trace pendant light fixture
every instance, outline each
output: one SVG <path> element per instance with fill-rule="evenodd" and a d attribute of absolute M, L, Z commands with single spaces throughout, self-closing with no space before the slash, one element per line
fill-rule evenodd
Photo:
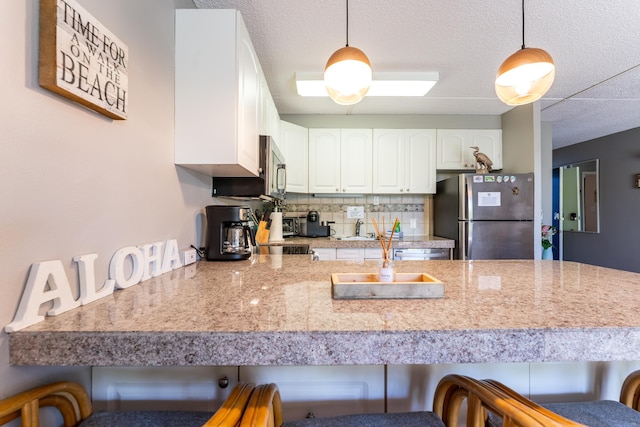
<path fill-rule="evenodd" d="M 346 0 L 346 46 L 333 53 L 327 62 L 324 73 L 324 84 L 329 95 L 337 104 L 344 105 L 352 105 L 361 101 L 368 91 L 372 80 L 372 71 L 370 62 L 367 56 L 359 49 L 349 46 L 349 22 L 348 18 L 349 10 L 349 2 Z"/>
<path fill-rule="evenodd" d="M 551 55 L 542 49 L 525 47 L 525 23 L 524 0 L 522 0 L 522 49 L 513 54 L 503 62 L 498 71 L 495 83 L 495 89 L 500 100 L 509 105 L 522 105 L 534 102 L 542 97 L 552 85 L 555 77 L 555 65 Z"/>

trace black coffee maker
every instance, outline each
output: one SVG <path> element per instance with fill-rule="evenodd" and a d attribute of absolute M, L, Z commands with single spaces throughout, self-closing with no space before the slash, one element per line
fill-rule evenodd
<path fill-rule="evenodd" d="M 243 260 L 251 257 L 253 246 L 256 246 L 254 232 L 249 225 L 249 216 L 250 208 L 241 206 L 213 206 L 206 206 L 207 227 L 205 251 L 205 258 L 210 261 L 229 260 Z"/>
<path fill-rule="evenodd" d="M 317 211 L 309 211 L 307 215 L 306 222 L 306 226 L 304 230 L 304 235 L 307 237 L 326 237 L 330 236 L 330 226 L 325 224 L 323 221 L 321 224 L 319 215 Z"/>

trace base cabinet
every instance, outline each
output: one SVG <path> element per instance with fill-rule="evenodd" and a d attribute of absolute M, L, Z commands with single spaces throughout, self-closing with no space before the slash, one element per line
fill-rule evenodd
<path fill-rule="evenodd" d="M 313 251 L 317 256 L 319 261 L 325 261 L 336 260 L 337 258 L 336 249 L 334 248 L 311 248 Z"/>
<path fill-rule="evenodd" d="M 385 411 L 385 367 L 380 365 L 375 366 L 363 365 L 361 366 L 298 366 L 266 367 L 240 367 L 239 376 L 241 381 L 250 381 L 257 384 L 266 383 L 276 383 L 281 393 L 284 417 L 285 421 L 305 418 L 311 414 L 317 418 L 324 417 L 363 413 L 379 413 Z"/>
<path fill-rule="evenodd" d="M 133 410 L 171 410 L 216 411 L 228 396 L 237 383 L 237 367 L 93 367 L 92 372 L 92 388 L 91 393 L 94 410 L 100 411 Z M 221 388 L 219 381 L 228 378 L 228 385 Z"/>
<path fill-rule="evenodd" d="M 539 403 L 570 401 L 605 400 L 618 400 L 622 383 L 628 374 L 640 368 L 640 361 L 617 361 L 613 362 L 529 363 L 486 363 L 407 365 L 307 366 L 243 366 L 189 367 L 92 367 L 92 399 L 95 410 L 186 410 L 215 411 L 238 382 L 276 383 L 281 391 L 285 420 L 302 419 L 310 413 L 317 417 L 362 413 L 387 412 L 432 411 L 435 388 L 441 378 L 448 374 L 459 374 L 477 378 L 490 378 L 502 382 L 527 397 Z M 221 388 L 218 381 L 227 377 L 229 381 L 227 388 Z M 465 426 L 463 418 L 459 426 Z"/>
<path fill-rule="evenodd" d="M 382 248 L 311 248 L 318 256 L 320 261 L 335 260 L 353 260 L 357 261 L 372 260 L 377 260 L 382 259 Z"/>

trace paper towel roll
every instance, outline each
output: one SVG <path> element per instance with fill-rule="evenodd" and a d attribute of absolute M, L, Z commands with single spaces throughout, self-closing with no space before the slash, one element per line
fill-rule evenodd
<path fill-rule="evenodd" d="M 269 242 L 280 242 L 284 241 L 283 237 L 282 220 L 282 212 L 273 212 L 270 216 L 271 224 L 269 238 Z"/>

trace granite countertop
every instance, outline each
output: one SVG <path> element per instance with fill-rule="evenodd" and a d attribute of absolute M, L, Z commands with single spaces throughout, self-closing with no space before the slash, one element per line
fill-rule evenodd
<path fill-rule="evenodd" d="M 380 242 L 377 240 L 342 240 L 332 237 L 320 237 L 316 238 L 298 237 L 286 237 L 283 243 L 275 244 L 308 244 L 312 248 L 380 248 Z M 434 236 L 406 236 L 401 239 L 393 238 L 392 245 L 393 248 L 416 248 L 420 249 L 427 248 L 437 248 L 450 249 L 455 247 L 455 240 Z"/>
<path fill-rule="evenodd" d="M 256 255 L 252 260 L 232 262 L 199 262 L 114 293 L 110 296 L 10 334 L 9 339 L 10 363 L 16 365 L 89 365 L 100 366 L 279 365 L 412 364 L 451 363 L 637 360 L 640 353 L 640 300 L 636 298 L 640 284 L 640 274 L 570 262 L 550 261 L 397 261 L 398 272 L 425 272 L 445 283 L 444 299 L 333 300 L 331 290 L 330 273 L 375 272 L 376 261 L 312 261 L 305 255 L 276 256 Z"/>

